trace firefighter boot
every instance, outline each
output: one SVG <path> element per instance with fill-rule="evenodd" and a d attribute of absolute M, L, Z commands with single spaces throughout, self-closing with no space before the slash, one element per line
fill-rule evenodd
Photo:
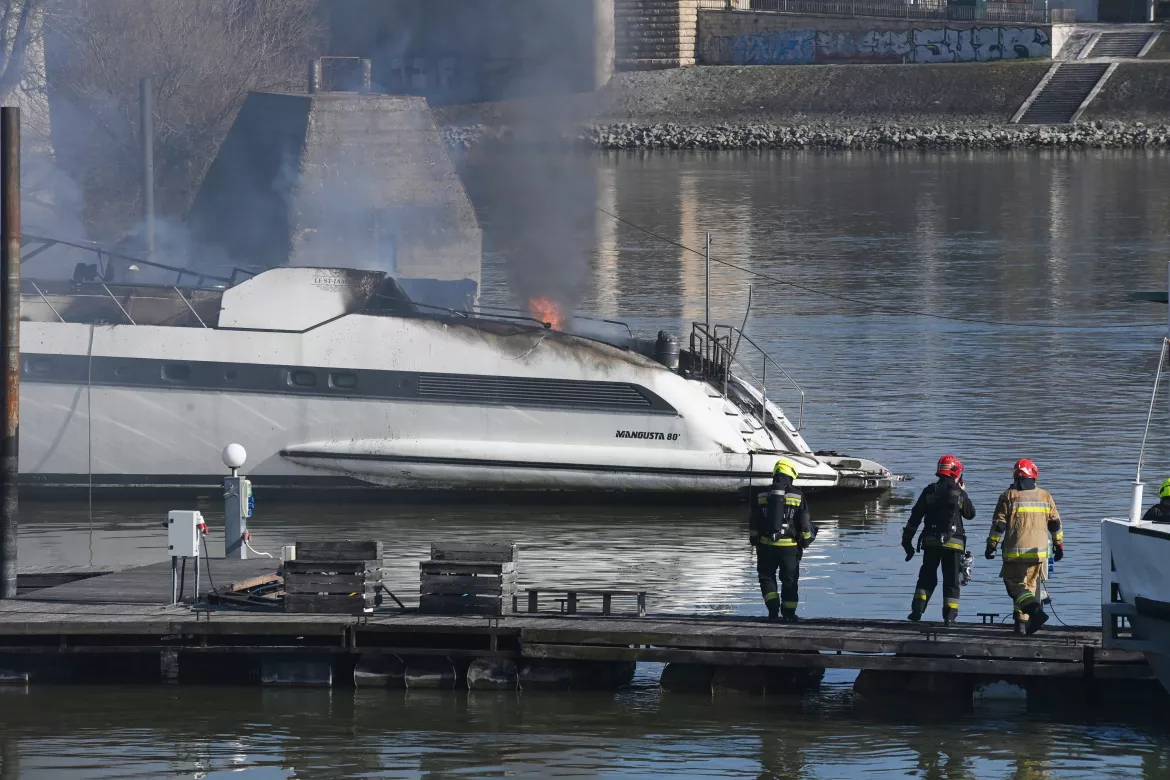
<path fill-rule="evenodd" d="M 929 599 L 929 595 L 923 588 L 917 588 L 912 599 L 912 611 L 906 618 L 913 622 L 919 622 L 928 605 Z"/>
<path fill-rule="evenodd" d="M 1048 615 L 1043 611 L 1041 603 L 1035 602 L 1026 609 L 1027 615 L 1027 619 L 1025 623 L 1025 633 L 1030 636 L 1040 630 L 1048 620 Z"/>

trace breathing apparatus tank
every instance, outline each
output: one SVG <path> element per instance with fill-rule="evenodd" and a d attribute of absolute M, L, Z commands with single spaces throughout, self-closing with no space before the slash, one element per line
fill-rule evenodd
<path fill-rule="evenodd" d="M 771 542 L 791 536 L 790 517 L 786 503 L 787 491 L 785 485 L 774 481 L 768 495 L 767 510 L 767 526 L 766 530 L 770 532 Z"/>

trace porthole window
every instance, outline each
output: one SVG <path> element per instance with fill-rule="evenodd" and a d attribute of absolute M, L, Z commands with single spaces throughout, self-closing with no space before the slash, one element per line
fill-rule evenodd
<path fill-rule="evenodd" d="M 162 378 L 167 381 L 176 382 L 189 382 L 191 378 L 191 368 L 188 364 L 180 363 L 165 364 L 162 368 Z"/>
<path fill-rule="evenodd" d="M 52 373 L 53 369 L 53 361 L 48 358 L 32 358 L 27 363 L 27 369 L 30 374 L 41 375 L 46 375 Z"/>
<path fill-rule="evenodd" d="M 294 370 L 289 372 L 289 380 L 292 385 L 303 387 L 315 387 L 317 383 L 317 378 L 315 372 L 304 370 Z"/>
<path fill-rule="evenodd" d="M 337 389 L 351 389 L 356 388 L 358 380 L 356 374 L 345 372 L 330 373 L 330 386 Z"/>

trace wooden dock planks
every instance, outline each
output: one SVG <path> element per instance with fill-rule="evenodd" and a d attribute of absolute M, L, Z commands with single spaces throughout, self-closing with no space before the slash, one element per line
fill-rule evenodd
<path fill-rule="evenodd" d="M 169 605 L 170 570 L 168 562 L 38 590 L 16 600 L 0 601 L 0 649 L 46 647 L 44 637 L 51 636 L 73 652 L 109 652 L 109 647 L 132 646 L 140 653 L 175 646 L 210 652 L 260 652 L 277 646 L 289 651 L 392 652 L 404 647 L 420 654 L 507 655 L 520 659 L 682 662 L 731 665 L 939 671 L 964 674 L 993 673 L 1048 677 L 1151 678 L 1149 668 L 1140 654 L 1101 649 L 1099 629 L 1050 627 L 1032 638 L 1017 637 L 1008 626 L 967 623 L 951 628 L 889 620 L 810 619 L 791 626 L 738 616 L 649 615 L 645 617 L 526 614 L 494 616 L 426 614 L 383 610 L 362 616 L 193 609 Z M 211 569 L 219 586 L 274 572 L 273 561 L 212 560 Z"/>

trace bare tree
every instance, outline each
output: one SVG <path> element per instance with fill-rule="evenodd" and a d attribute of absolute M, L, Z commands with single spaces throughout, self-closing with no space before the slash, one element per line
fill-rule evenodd
<path fill-rule="evenodd" d="M 7 103 L 25 76 L 26 56 L 30 47 L 40 33 L 40 12 L 42 0 L 1 0 L 0 5 L 0 80 L 0 98 Z"/>
<path fill-rule="evenodd" d="M 316 52 L 322 36 L 315 16 L 316 0 L 49 0 L 53 11 L 46 20 L 46 60 L 56 156 L 86 195 L 85 223 L 96 238 L 115 239 L 136 228 L 140 200 L 139 79 L 152 77 L 154 88 L 156 203 L 160 216 L 183 214 L 239 107 L 250 90 L 280 90 L 303 86 L 306 60 Z"/>

